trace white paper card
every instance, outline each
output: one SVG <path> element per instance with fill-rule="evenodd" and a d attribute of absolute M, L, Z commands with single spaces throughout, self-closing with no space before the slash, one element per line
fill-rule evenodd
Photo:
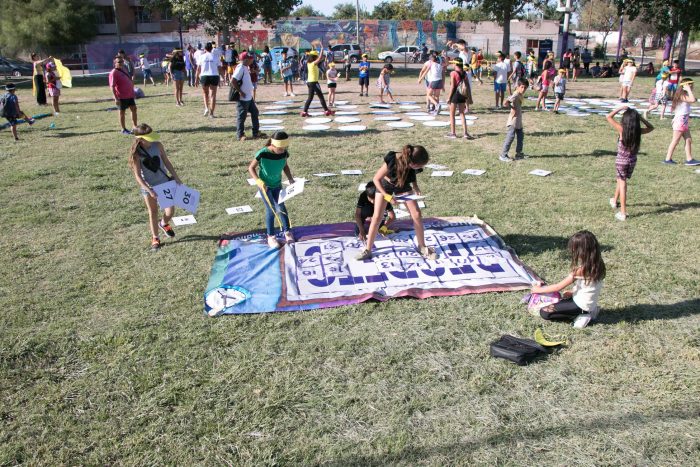
<path fill-rule="evenodd" d="M 542 176 L 542 177 L 550 175 L 553 172 L 540 169 L 536 169 L 530 172 L 529 173 L 529 174 L 538 176 Z"/>
<path fill-rule="evenodd" d="M 255 179 L 251 178 L 248 178 L 247 181 L 250 186 L 256 186 L 256 182 Z"/>
<path fill-rule="evenodd" d="M 410 194 L 406 195 L 399 195 L 395 197 L 396 199 L 401 201 L 410 200 L 421 200 L 426 198 L 425 196 L 413 194 Z"/>
<path fill-rule="evenodd" d="M 394 211 L 395 214 L 397 219 L 400 219 L 410 217 L 410 213 L 406 210 L 395 208 Z"/>
<path fill-rule="evenodd" d="M 358 191 L 361 192 L 365 191 L 366 187 L 366 183 L 360 183 L 358 186 Z"/>
<path fill-rule="evenodd" d="M 175 201 L 177 190 L 177 183 L 173 180 L 168 182 L 151 187 L 157 195 L 157 201 L 162 210 L 171 207 L 175 205 Z"/>
<path fill-rule="evenodd" d="M 234 207 L 226 208 L 226 212 L 230 215 L 251 212 L 253 211 L 251 206 L 247 205 L 243 205 L 245 206 L 238 206 Z"/>
<path fill-rule="evenodd" d="M 175 206 L 182 208 L 194 214 L 195 214 L 198 208 L 200 197 L 200 192 L 194 189 L 183 184 L 179 185 L 178 184 L 175 201 Z"/>
<path fill-rule="evenodd" d="M 303 181 L 305 183 L 309 183 L 309 180 L 305 178 L 295 178 L 295 183 Z M 283 185 L 290 185 L 290 182 L 287 180 L 286 179 L 283 183 Z"/>
<path fill-rule="evenodd" d="M 301 181 L 295 181 L 295 183 L 288 186 L 281 191 L 279 195 L 278 202 L 280 204 L 303 192 L 304 190 L 304 186 L 305 182 L 300 180 Z"/>
<path fill-rule="evenodd" d="M 433 171 L 431 174 L 431 176 L 436 177 L 448 177 L 452 176 L 454 172 L 452 171 Z"/>
<path fill-rule="evenodd" d="M 438 164 L 427 164 L 425 167 L 435 170 L 442 170 L 447 168 L 446 166 Z"/>
<path fill-rule="evenodd" d="M 418 201 L 417 203 L 419 208 L 425 208 L 426 206 L 424 201 Z"/>
<path fill-rule="evenodd" d="M 174 225 L 179 226 L 185 225 L 196 224 L 196 220 L 194 216 L 192 215 L 185 215 L 187 216 L 173 217 L 172 220 L 174 224 Z"/>
<path fill-rule="evenodd" d="M 262 196 L 260 191 L 258 190 L 256 190 L 255 198 L 262 199 Z"/>
<path fill-rule="evenodd" d="M 485 170 L 473 169 L 467 169 L 462 172 L 464 174 L 478 176 L 482 175 L 486 172 Z"/>
<path fill-rule="evenodd" d="M 362 170 L 341 170 L 341 174 L 344 175 L 361 175 L 363 174 Z"/>
<path fill-rule="evenodd" d="M 337 174 L 333 173 L 317 173 L 312 175 L 320 177 L 326 177 L 337 176 Z"/>

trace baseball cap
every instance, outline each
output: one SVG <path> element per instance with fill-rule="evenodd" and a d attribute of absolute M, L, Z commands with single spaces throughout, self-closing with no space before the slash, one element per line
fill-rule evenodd
<path fill-rule="evenodd" d="M 239 60 L 245 60 L 252 57 L 249 53 L 244 51 L 239 56 Z"/>

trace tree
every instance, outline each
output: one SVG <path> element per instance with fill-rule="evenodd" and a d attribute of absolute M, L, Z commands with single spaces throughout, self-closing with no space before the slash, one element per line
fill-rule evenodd
<path fill-rule="evenodd" d="M 214 34 L 220 32 L 227 34 L 229 30 L 235 30 L 241 20 L 254 21 L 259 17 L 265 23 L 271 23 L 281 17 L 288 16 L 291 10 L 302 2 L 299 0 L 258 0 L 254 1 L 230 0 L 141 0 L 141 5 L 147 8 L 160 8 L 169 7 L 175 17 L 180 17 L 184 24 L 203 24 L 208 33 Z"/>
<path fill-rule="evenodd" d="M 464 6 L 469 9 L 480 8 L 495 19 L 498 24 L 502 26 L 503 30 L 503 38 L 501 50 L 508 55 L 510 48 L 510 21 L 521 15 L 526 7 L 532 5 L 539 5 L 542 0 L 450 0 L 450 2 L 459 6 Z"/>
<path fill-rule="evenodd" d="M 432 0 L 393 0 L 382 2 L 375 7 L 372 14 L 372 19 L 399 20 L 433 20 L 433 7 Z"/>
<path fill-rule="evenodd" d="M 460 7 L 454 7 L 447 10 L 442 10 L 435 13 L 434 19 L 437 21 L 464 21 L 477 22 L 488 21 L 493 18 L 479 7 L 469 9 Z"/>
<path fill-rule="evenodd" d="M 383 20 L 390 20 L 395 19 L 398 15 L 397 2 L 393 1 L 383 1 L 375 6 L 371 15 L 372 19 Z"/>
<path fill-rule="evenodd" d="M 341 3 L 335 5 L 333 14 L 331 15 L 331 19 L 340 20 L 355 19 L 357 14 L 356 9 L 355 3 L 348 2 L 346 3 Z M 366 17 L 370 14 L 365 10 L 360 9 L 360 17 Z"/>
<path fill-rule="evenodd" d="M 595 31 L 603 33 L 603 48 L 607 49 L 607 38 L 613 30 L 617 27 L 619 19 L 619 13 L 617 8 L 612 0 L 587 0 L 582 6 L 580 12 L 579 23 L 590 35 L 590 31 Z"/>
<path fill-rule="evenodd" d="M 290 16 L 295 17 L 323 17 L 324 15 L 319 11 L 315 9 L 309 5 L 304 5 L 299 7 L 290 13 Z"/>
<path fill-rule="evenodd" d="M 97 27 L 95 19 L 96 9 L 92 0 L 34 0 L 30 2 L 23 0 L 2 0 L 2 13 L 0 17 L 0 48 L 4 54 L 13 55 L 24 51 L 47 50 L 53 47 L 85 43 L 97 34 Z"/>

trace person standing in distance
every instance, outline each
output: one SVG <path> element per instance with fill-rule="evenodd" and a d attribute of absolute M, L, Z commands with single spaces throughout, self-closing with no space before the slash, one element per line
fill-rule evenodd
<path fill-rule="evenodd" d="M 219 74 L 219 56 L 212 53 L 213 48 L 212 43 L 207 43 L 205 47 L 205 52 L 198 57 L 197 62 L 196 82 L 202 84 L 203 97 L 205 109 L 203 115 L 214 119 L 214 115 L 216 104 L 216 94 L 220 79 Z"/>
<path fill-rule="evenodd" d="M 239 93 L 240 97 L 237 103 L 237 136 L 240 141 L 246 141 L 245 130 L 245 122 L 247 114 L 250 112 L 253 126 L 253 139 L 266 137 L 267 136 L 259 131 L 259 114 L 254 97 L 254 89 L 250 74 L 249 66 L 254 59 L 254 55 L 247 52 L 242 52 L 239 57 L 240 61 L 234 70 L 233 77 L 231 84 Z"/>

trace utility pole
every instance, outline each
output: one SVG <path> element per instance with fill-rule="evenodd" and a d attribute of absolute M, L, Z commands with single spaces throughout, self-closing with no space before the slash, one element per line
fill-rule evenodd
<path fill-rule="evenodd" d="M 115 24 L 116 31 L 118 39 L 118 43 L 121 45 L 122 42 L 121 37 L 120 27 L 116 3 L 117 0 L 113 0 L 112 3 L 113 3 L 113 7 Z"/>
<path fill-rule="evenodd" d="M 556 10 L 559 12 L 564 12 L 563 35 L 562 41 L 561 56 L 563 60 L 563 56 L 567 49 L 568 45 L 569 27 L 571 16 L 571 12 L 573 11 L 572 4 L 572 0 L 566 0 L 566 4 L 562 5 L 562 0 L 559 0 L 559 5 Z"/>
<path fill-rule="evenodd" d="M 623 29 L 623 17 L 624 16 L 620 15 L 619 26 L 618 38 L 618 42 L 616 54 L 616 62 L 619 63 L 620 52 L 622 39 Z"/>
<path fill-rule="evenodd" d="M 356 0 L 356 39 L 358 46 L 360 42 L 360 21 L 359 4 L 359 0 Z"/>

